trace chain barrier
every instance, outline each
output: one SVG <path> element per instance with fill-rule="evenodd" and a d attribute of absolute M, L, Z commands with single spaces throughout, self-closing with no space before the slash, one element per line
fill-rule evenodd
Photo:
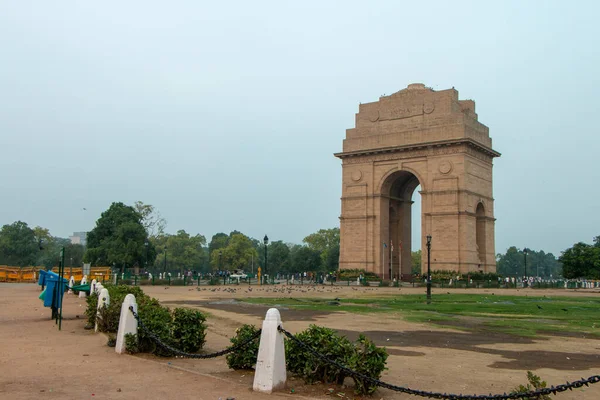
<path fill-rule="evenodd" d="M 346 373 L 350 376 L 380 387 L 395 391 L 423 397 L 439 399 L 456 400 L 486 400 L 537 399 L 544 395 L 557 394 L 575 388 L 579 388 L 600 382 L 600 375 L 593 375 L 588 378 L 547 388 L 543 388 L 532 391 L 507 394 L 471 395 L 455 394 L 451 394 L 436 392 L 431 392 L 413 389 L 384 382 L 355 371 L 321 354 L 310 346 L 298 339 L 292 334 L 279 325 L 278 330 L 283 333 L 286 337 L 293 341 L 313 355 L 323 361 L 338 368 Z"/>
<path fill-rule="evenodd" d="M 260 329 L 246 341 L 217 352 L 208 354 L 197 354 L 184 352 L 167 344 L 162 342 L 158 336 L 145 327 L 138 314 L 134 310 L 132 305 L 128 308 L 131 311 L 138 323 L 138 327 L 153 341 L 160 347 L 167 351 L 182 357 L 196 359 L 206 359 L 219 357 L 243 348 L 261 335 L 261 329 Z"/>

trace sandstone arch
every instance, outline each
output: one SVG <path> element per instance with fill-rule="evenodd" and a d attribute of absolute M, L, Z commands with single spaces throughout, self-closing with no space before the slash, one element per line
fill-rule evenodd
<path fill-rule="evenodd" d="M 492 159 L 501 155 L 493 150 L 488 128 L 478 121 L 474 102 L 470 100 L 459 100 L 457 90 L 434 91 L 421 84 L 414 84 L 394 94 L 381 97 L 377 102 L 361 104 L 356 115 L 356 127 L 347 130 L 342 152 L 335 155 L 342 159 L 343 183 L 342 195 L 340 269 L 363 269 L 374 272 L 385 278 L 396 277 L 409 278 L 411 265 L 410 249 L 411 235 L 410 219 L 414 190 L 420 183 L 422 204 L 421 227 L 421 247 L 424 258 L 426 253 L 424 237 L 430 233 L 433 238 L 431 264 L 433 270 L 478 271 L 495 272 L 494 224 L 492 184 Z M 393 244 L 398 249 L 390 267 L 383 245 Z M 400 242 L 403 248 L 401 257 L 399 249 Z"/>

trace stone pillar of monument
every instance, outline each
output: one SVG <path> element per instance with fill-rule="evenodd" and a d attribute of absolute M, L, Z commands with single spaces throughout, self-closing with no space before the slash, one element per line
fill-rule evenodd
<path fill-rule="evenodd" d="M 411 215 L 415 189 L 421 185 L 421 230 L 422 270 L 426 269 L 425 235 L 432 234 L 431 270 L 446 270 L 464 273 L 472 271 L 495 272 L 494 223 L 492 185 L 492 159 L 501 155 L 493 150 L 488 128 L 479 122 L 473 100 L 459 100 L 457 91 L 453 89 L 435 91 L 420 84 L 414 84 L 394 94 L 381 97 L 377 102 L 361 104 L 356 119 L 356 127 L 347 130 L 342 152 L 335 155 L 342 159 L 342 210 L 340 218 L 340 269 L 361 269 L 375 273 L 384 278 L 390 278 L 389 263 L 392 255 L 392 276 L 398 276 L 400 269 L 403 280 L 411 277 Z M 394 243 L 394 252 L 390 251 L 390 243 Z M 400 243 L 402 247 L 402 259 L 400 262 Z"/>

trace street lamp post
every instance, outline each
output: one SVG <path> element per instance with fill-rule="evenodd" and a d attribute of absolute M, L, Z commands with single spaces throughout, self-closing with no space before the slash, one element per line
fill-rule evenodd
<path fill-rule="evenodd" d="M 149 244 L 148 240 L 145 240 L 145 244 L 144 242 L 145 248 L 145 269 L 147 273 L 148 267 L 148 250 Z"/>
<path fill-rule="evenodd" d="M 264 276 L 267 274 L 267 264 L 268 258 L 267 251 L 267 247 L 269 239 L 267 235 L 265 235 L 263 240 L 265 248 L 265 265 L 263 277 Z M 265 279 L 265 282 L 268 283 L 268 279 Z"/>
<path fill-rule="evenodd" d="M 71 257 L 70 260 L 70 270 L 69 277 L 73 276 L 72 270 L 73 266 L 73 257 Z"/>
<path fill-rule="evenodd" d="M 431 235 L 427 235 L 426 239 L 427 239 L 426 243 L 427 249 L 427 304 L 431 304 L 431 279 L 430 262 L 431 240 Z"/>
<path fill-rule="evenodd" d="M 525 285 L 526 287 L 528 283 L 527 274 L 527 255 L 529 251 L 528 247 L 523 249 L 524 257 L 524 263 L 525 281 Z"/>
<path fill-rule="evenodd" d="M 163 271 L 166 275 L 167 263 L 167 248 L 165 245 L 164 252 L 164 271 Z M 164 274 L 163 277 L 164 279 Z"/>

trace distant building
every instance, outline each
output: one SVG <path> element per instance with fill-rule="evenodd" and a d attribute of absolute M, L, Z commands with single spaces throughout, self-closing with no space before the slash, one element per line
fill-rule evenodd
<path fill-rule="evenodd" d="M 87 232 L 74 232 L 72 236 L 69 237 L 71 244 L 80 244 L 84 246 L 88 245 L 87 244 Z"/>

